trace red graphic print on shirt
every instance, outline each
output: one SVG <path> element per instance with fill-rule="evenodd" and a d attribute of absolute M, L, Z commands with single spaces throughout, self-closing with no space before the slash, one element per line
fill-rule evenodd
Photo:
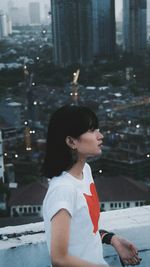
<path fill-rule="evenodd" d="M 94 183 L 91 183 L 90 185 L 90 189 L 91 195 L 88 195 L 84 193 L 84 196 L 87 202 L 88 207 L 90 216 L 93 224 L 93 231 L 95 234 L 98 230 L 98 224 L 100 213 L 100 208 L 98 196 L 96 190 Z"/>

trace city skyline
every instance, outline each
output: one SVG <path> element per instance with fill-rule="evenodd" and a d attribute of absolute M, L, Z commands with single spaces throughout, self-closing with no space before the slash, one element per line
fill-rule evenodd
<path fill-rule="evenodd" d="M 27 5 L 31 2 L 39 2 L 41 7 L 41 17 L 45 16 L 44 9 L 44 5 L 48 5 L 48 6 L 50 10 L 50 4 L 51 0 L 21 0 L 23 1 L 17 0 L 6 0 L 2 2 L 1 0 L 0 5 L 0 10 L 4 10 L 4 12 L 7 12 L 8 10 L 8 2 L 11 1 L 15 6 L 20 7 L 27 7 Z M 120 21 L 122 17 L 122 14 L 123 0 L 115 0 L 115 4 L 116 20 L 119 21 Z M 149 23 L 150 21 L 150 11 L 149 13 L 150 5 L 150 0 L 147 0 L 147 19 Z"/>
<path fill-rule="evenodd" d="M 40 3 L 40 8 L 41 18 L 45 17 L 45 5 L 48 5 L 48 9 L 50 9 L 50 0 L 21 0 L 23 1 L 15 0 L 5 0 L 5 2 L 1 2 L 0 5 L 0 10 L 2 10 L 7 13 L 8 11 L 8 3 L 11 2 L 14 7 L 19 7 L 17 8 L 26 7 L 30 4 L 29 3 L 33 2 L 37 2 Z"/>
<path fill-rule="evenodd" d="M 23 6 L 27 6 L 27 4 L 29 4 L 31 2 L 38 2 L 43 6 L 45 4 L 49 5 L 50 7 L 50 2 L 52 1 L 48 0 L 21 0 L 23 1 L 15 0 L 11 0 L 12 3 L 16 6 L 20 7 Z M 122 0 L 117 0 L 115 1 L 116 7 L 116 16 L 118 17 L 119 15 L 122 10 Z M 5 0 L 5 2 L 1 2 L 0 5 L 0 11 L 1 9 L 4 10 L 6 13 L 7 9 L 8 3 L 10 0 Z"/>

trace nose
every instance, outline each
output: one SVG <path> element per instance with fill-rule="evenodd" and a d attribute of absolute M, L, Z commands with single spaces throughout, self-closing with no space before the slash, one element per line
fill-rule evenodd
<path fill-rule="evenodd" d="M 104 138 L 103 134 L 99 132 L 99 139 L 103 140 L 102 139 Z"/>
<path fill-rule="evenodd" d="M 104 137 L 102 133 L 101 133 L 99 129 L 97 132 L 97 138 L 98 140 L 102 140 Z"/>

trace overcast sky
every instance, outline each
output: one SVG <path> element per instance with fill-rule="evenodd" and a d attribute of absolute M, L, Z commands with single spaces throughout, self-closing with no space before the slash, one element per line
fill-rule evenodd
<path fill-rule="evenodd" d="M 49 6 L 50 6 L 50 0 L 0 0 L 0 10 L 3 9 L 1 10 L 7 11 L 8 6 L 8 2 L 11 1 L 14 5 L 15 6 L 21 7 L 22 6 L 27 6 L 29 2 L 39 2 L 41 6 L 41 13 L 43 13 L 45 3 L 46 4 Z M 124 0 L 115 0 L 116 8 L 116 19 L 121 18 L 122 5 L 122 1 Z M 150 5 L 150 0 L 147 0 L 148 10 L 147 14 L 148 16 L 148 20 L 150 20 L 150 11 L 149 13 Z"/>
<path fill-rule="evenodd" d="M 43 5 L 46 4 L 50 5 L 50 0 L 34 0 L 34 1 L 32 0 L 0 0 L 0 9 L 2 9 L 6 10 L 7 8 L 7 3 L 10 1 L 16 6 L 25 6 L 30 2 L 40 2 L 42 6 Z M 118 12 L 119 14 L 122 6 L 122 0 L 116 0 L 116 15 L 118 15 Z"/>

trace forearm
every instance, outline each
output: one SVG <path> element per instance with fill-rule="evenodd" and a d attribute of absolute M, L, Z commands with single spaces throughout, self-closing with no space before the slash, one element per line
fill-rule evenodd
<path fill-rule="evenodd" d="M 57 258 L 57 259 L 52 260 L 52 266 L 55 267 L 109 267 L 108 265 L 102 264 L 97 264 L 91 263 L 87 261 L 81 259 L 77 257 L 69 255 L 67 255 L 62 257 L 62 256 Z"/>

